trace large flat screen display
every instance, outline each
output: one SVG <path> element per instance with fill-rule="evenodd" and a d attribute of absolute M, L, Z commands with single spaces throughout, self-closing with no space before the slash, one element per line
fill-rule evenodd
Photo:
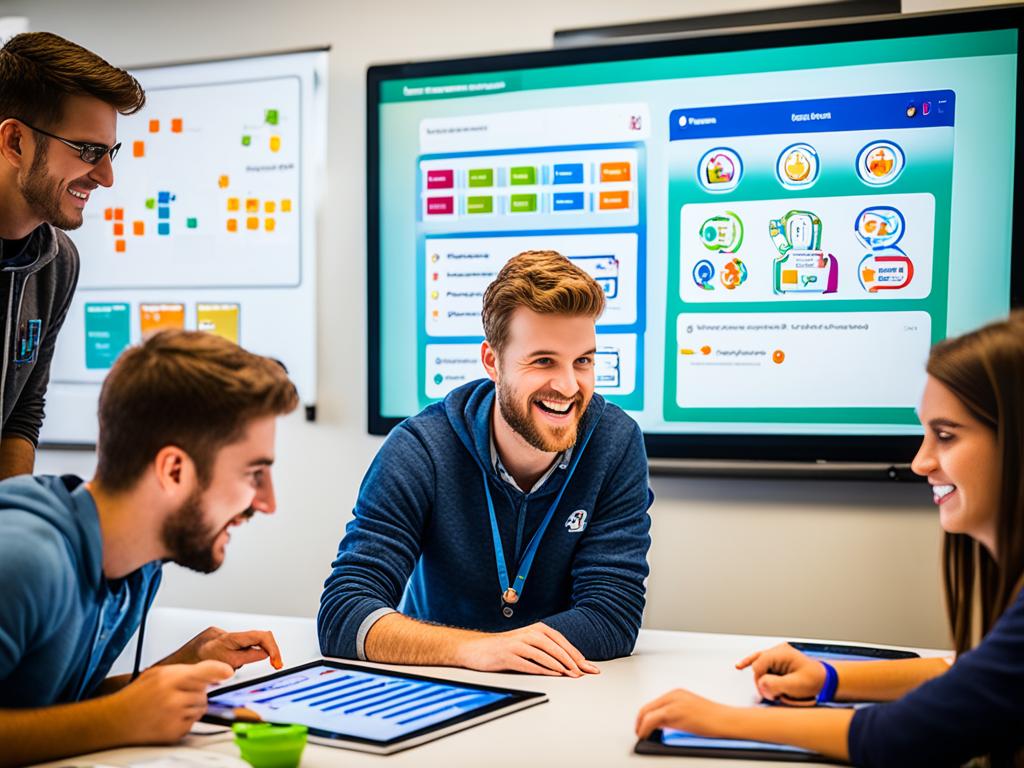
<path fill-rule="evenodd" d="M 820 27 L 372 68 L 368 72 L 370 430 L 378 434 L 484 372 L 480 362 L 482 292 L 505 262 L 524 249 L 556 249 L 593 276 L 606 292 L 607 308 L 597 325 L 596 391 L 628 411 L 644 429 L 650 455 L 692 458 L 907 462 L 922 434 L 915 410 L 925 380 L 924 365 L 931 344 L 1006 315 L 1021 298 L 1022 268 L 1013 256 L 1021 11 L 1000 10 L 885 19 Z"/>

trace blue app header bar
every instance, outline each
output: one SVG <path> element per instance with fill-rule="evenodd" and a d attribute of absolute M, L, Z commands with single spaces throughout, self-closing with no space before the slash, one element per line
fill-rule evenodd
<path fill-rule="evenodd" d="M 955 94 L 951 89 L 902 93 L 737 105 L 673 110 L 670 114 L 670 141 L 760 135 L 941 127 L 954 125 Z"/>

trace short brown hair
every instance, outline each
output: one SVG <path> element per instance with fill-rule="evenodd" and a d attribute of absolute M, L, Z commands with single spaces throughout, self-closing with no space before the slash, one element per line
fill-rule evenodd
<path fill-rule="evenodd" d="M 256 355 L 221 337 L 198 331 L 164 330 L 122 353 L 104 381 L 99 400 L 99 432 L 96 480 L 110 492 L 129 490 L 161 449 L 171 444 L 184 450 L 193 461 L 202 487 L 210 481 L 213 460 L 219 449 L 240 439 L 251 419 L 290 413 L 300 403 L 295 387 L 280 362 Z"/>
<path fill-rule="evenodd" d="M 540 314 L 599 317 L 605 308 L 605 296 L 603 290 L 591 276 L 555 250 L 525 251 L 512 258 L 499 272 L 484 294 L 482 317 L 485 336 L 492 348 L 499 354 L 508 340 L 510 320 L 516 309 L 523 307 Z"/>
<path fill-rule="evenodd" d="M 15 35 L 0 49 L 0 121 L 13 118 L 44 126 L 61 121 L 65 100 L 70 96 L 92 96 L 108 104 L 124 115 L 133 114 L 145 105 L 145 93 L 138 81 L 125 70 L 115 67 L 94 53 L 53 33 L 34 32 Z"/>

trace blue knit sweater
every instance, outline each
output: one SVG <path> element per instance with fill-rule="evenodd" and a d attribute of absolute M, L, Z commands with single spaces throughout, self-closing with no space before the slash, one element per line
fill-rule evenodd
<path fill-rule="evenodd" d="M 490 422 L 495 398 L 493 382 L 480 380 L 463 386 L 393 429 L 364 478 L 350 522 L 322 594 L 317 626 L 323 654 L 356 659 L 360 654 L 362 637 L 375 617 L 395 607 L 414 619 L 496 633 L 541 621 L 559 631 L 589 659 L 599 660 L 628 655 L 634 646 L 645 602 L 650 500 L 646 457 L 639 427 L 622 411 L 595 394 L 581 421 L 579 439 L 570 459 L 559 464 L 539 489 L 524 494 L 500 478 L 490 460 Z M 572 471 L 571 479 L 544 535 L 513 617 L 503 617 L 492 534 L 483 483 L 489 484 L 509 573 L 514 575 L 521 554 Z M 586 526 L 579 530 L 579 510 L 585 511 Z"/>

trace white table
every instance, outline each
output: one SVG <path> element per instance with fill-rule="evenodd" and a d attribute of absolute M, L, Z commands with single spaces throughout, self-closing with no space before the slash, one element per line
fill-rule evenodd
<path fill-rule="evenodd" d="M 571 766 L 674 765 L 670 759 L 633 754 L 635 739 L 632 728 L 639 706 L 674 687 L 685 687 L 715 700 L 740 705 L 756 703 L 750 671 L 737 672 L 732 665 L 747 653 L 777 643 L 779 638 L 642 630 L 632 657 L 599 663 L 601 674 L 575 679 L 491 673 L 436 667 L 393 667 L 457 680 L 547 692 L 548 702 L 390 756 L 381 756 L 308 744 L 301 763 L 304 768 L 335 766 L 376 766 L 380 768 L 415 766 L 538 768 L 542 766 Z M 320 658 L 314 619 L 163 608 L 153 610 L 148 621 L 143 658 L 144 666 L 162 658 L 211 624 L 227 630 L 271 629 L 277 638 L 286 667 Z M 182 758 L 195 753 L 173 748 L 126 748 L 54 762 L 52 766 L 100 764 L 120 766 L 175 754 Z M 230 734 L 187 737 L 184 747 L 239 756 Z M 677 763 L 688 768 L 738 766 L 764 768 L 765 762 L 689 758 Z M 243 667 L 232 682 L 272 673 L 267 662 Z M 129 645 L 114 671 L 127 671 L 134 657 L 134 644 Z"/>

